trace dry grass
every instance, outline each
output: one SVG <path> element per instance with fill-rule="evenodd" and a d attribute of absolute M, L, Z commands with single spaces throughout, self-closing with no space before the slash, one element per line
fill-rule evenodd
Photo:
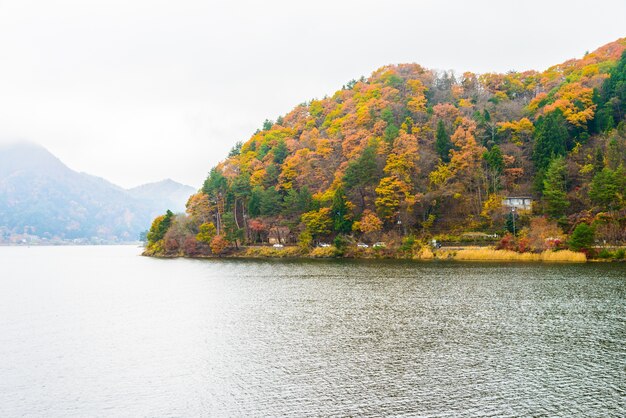
<path fill-rule="evenodd" d="M 430 248 L 426 247 L 424 247 L 418 251 L 413 258 L 415 259 L 422 260 L 431 260 L 435 258 L 435 256 L 433 252 Z"/>
<path fill-rule="evenodd" d="M 556 251 L 551 251 L 547 250 L 549 251 L 545 251 L 541 254 L 543 257 L 542 261 L 571 262 L 586 262 L 587 258 L 585 254 L 580 252 L 576 252 L 568 250 Z"/>
<path fill-rule="evenodd" d="M 329 246 L 331 247 L 317 247 L 313 249 L 310 253 L 310 256 L 314 258 L 332 258 L 337 256 L 337 251 L 335 247 L 333 246 Z"/>
<path fill-rule="evenodd" d="M 567 250 L 559 251 L 545 251 L 541 253 L 521 253 L 505 250 L 496 250 L 488 248 L 480 249 L 462 249 L 457 251 L 451 258 L 455 260 L 472 261 L 535 261 L 558 262 L 587 262 L 586 254 Z"/>
<path fill-rule="evenodd" d="M 298 257 L 302 255 L 301 249 L 298 247 L 289 247 L 277 248 L 265 246 L 256 246 L 252 247 L 248 247 L 243 254 L 244 257 L 258 257 L 279 258 L 294 257 Z"/>

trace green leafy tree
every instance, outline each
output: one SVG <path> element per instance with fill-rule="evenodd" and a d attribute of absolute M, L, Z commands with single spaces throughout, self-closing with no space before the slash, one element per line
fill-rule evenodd
<path fill-rule="evenodd" d="M 399 134 L 399 129 L 395 121 L 395 118 L 391 109 L 386 107 L 381 113 L 381 117 L 387 124 L 386 128 L 384 132 L 384 139 L 390 144 L 392 144 L 394 140 Z"/>
<path fill-rule="evenodd" d="M 284 198 L 283 203 L 283 210 L 282 210 L 284 214 L 293 215 L 300 214 L 308 211 L 312 209 L 313 203 L 313 199 L 311 194 L 308 188 L 305 186 L 298 190 L 293 188 L 288 190 L 287 194 Z"/>
<path fill-rule="evenodd" d="M 567 151 L 567 143 L 569 136 L 566 126 L 566 122 L 561 110 L 558 109 L 539 119 L 535 132 L 535 143 L 533 153 L 533 159 L 538 170 L 541 171 L 546 169 L 550 163 L 550 161 L 556 157 L 565 155 Z"/>
<path fill-rule="evenodd" d="M 543 196 L 546 203 L 546 210 L 549 215 L 556 219 L 563 217 L 569 204 L 567 197 L 567 190 L 566 175 L 567 169 L 564 157 L 557 157 L 552 160 L 549 165 L 545 175 Z"/>
<path fill-rule="evenodd" d="M 489 168 L 495 172 L 501 174 L 504 168 L 504 161 L 502 151 L 498 145 L 494 145 L 490 150 L 484 153 L 483 157 Z"/>
<path fill-rule="evenodd" d="M 367 146 L 359 157 L 349 163 L 344 174 L 343 181 L 346 189 L 350 190 L 355 189 L 359 196 L 361 209 L 364 209 L 366 204 L 365 199 L 367 189 L 377 184 L 378 165 L 376 159 L 376 148 L 373 146 Z"/>
<path fill-rule="evenodd" d="M 163 239 L 165 235 L 169 229 L 172 223 L 174 215 L 170 210 L 167 210 L 165 215 L 160 216 L 155 218 L 147 235 L 147 237 L 149 244 L 155 243 Z"/>
<path fill-rule="evenodd" d="M 259 147 L 257 153 L 257 157 L 259 160 L 263 160 L 264 157 L 269 153 L 270 149 L 269 145 L 267 143 L 263 142 Z"/>
<path fill-rule="evenodd" d="M 251 191 L 250 197 L 248 203 L 248 212 L 251 217 L 256 217 L 261 215 L 261 201 L 263 193 L 263 188 L 259 186 L 255 186 Z"/>
<path fill-rule="evenodd" d="M 601 105 L 595 115 L 593 124 L 594 122 L 595 131 L 600 132 L 607 132 L 611 130 L 615 127 L 615 118 L 614 116 L 615 112 L 613 102 L 609 101 Z"/>
<path fill-rule="evenodd" d="M 439 156 L 443 162 L 448 163 L 450 160 L 450 151 L 453 147 L 450 137 L 446 131 L 445 126 L 443 120 L 439 120 L 437 126 L 435 146 L 436 151 Z"/>
<path fill-rule="evenodd" d="M 242 199 L 250 195 L 251 189 L 250 180 L 250 176 L 246 173 L 242 173 L 235 177 L 232 181 L 230 188 L 230 190 L 237 199 Z"/>
<path fill-rule="evenodd" d="M 228 155 L 228 157 L 233 157 L 239 155 L 240 155 L 242 146 L 243 145 L 242 141 L 238 141 L 231 149 Z"/>
<path fill-rule="evenodd" d="M 278 178 L 280 174 L 280 168 L 275 164 L 271 164 L 266 167 L 266 174 L 264 180 L 263 178 L 263 183 L 264 187 L 269 188 L 273 188 L 277 184 Z"/>
<path fill-rule="evenodd" d="M 622 165 L 616 170 L 605 168 L 595 175 L 590 185 L 589 195 L 591 199 L 595 204 L 600 205 L 602 209 L 609 210 L 615 210 L 620 209 L 623 205 L 624 199 L 626 196 L 626 173 Z"/>
<path fill-rule="evenodd" d="M 625 163 L 626 163 L 626 147 L 624 147 L 624 143 L 621 147 L 616 137 L 612 137 L 607 143 L 606 152 L 606 166 L 614 170 Z"/>
<path fill-rule="evenodd" d="M 259 210 L 261 216 L 271 216 L 279 214 L 281 210 L 282 204 L 282 197 L 278 191 L 275 188 L 271 187 L 264 190 L 260 195 Z"/>
<path fill-rule="evenodd" d="M 489 179 L 490 189 L 492 192 L 499 189 L 499 180 L 504 168 L 504 160 L 502 152 L 498 145 L 494 145 L 491 149 L 483 154 L 483 158 L 487 166 L 487 174 Z"/>
<path fill-rule="evenodd" d="M 394 140 L 399 134 L 399 129 L 395 123 L 390 123 L 386 128 L 384 132 L 384 138 L 388 143 L 392 144 Z"/>
<path fill-rule="evenodd" d="M 595 123 L 598 131 L 607 131 L 611 129 L 616 125 L 626 116 L 626 51 L 624 51 L 618 63 L 613 67 L 609 73 L 609 77 L 603 83 L 599 100 L 599 109 L 596 115 Z"/>
<path fill-rule="evenodd" d="M 512 234 L 517 235 L 518 229 L 516 226 L 514 216 L 516 216 L 513 212 L 509 212 L 507 215 L 505 222 L 505 230 Z"/>
<path fill-rule="evenodd" d="M 349 233 L 352 228 L 352 221 L 349 207 L 343 188 L 339 187 L 334 193 L 331 209 L 331 216 L 333 219 L 333 230 L 339 233 Z"/>
<path fill-rule="evenodd" d="M 289 152 L 286 144 L 284 140 L 280 139 L 277 143 L 273 148 L 272 150 L 274 163 L 278 164 L 279 165 L 283 163 Z"/>
<path fill-rule="evenodd" d="M 236 248 L 238 247 L 238 242 L 243 239 L 244 233 L 243 229 L 238 227 L 233 213 L 228 212 L 223 214 L 222 219 L 224 236 L 228 242 L 234 243 Z"/>
<path fill-rule="evenodd" d="M 274 123 L 272 120 L 266 119 L 265 120 L 263 123 L 263 131 L 267 131 L 271 130 L 274 124 Z"/>
<path fill-rule="evenodd" d="M 212 168 L 208 176 L 203 185 L 202 191 L 206 194 L 210 196 L 214 196 L 220 193 L 224 193 L 227 189 L 228 185 L 227 180 L 221 172 L 216 168 Z"/>
<path fill-rule="evenodd" d="M 592 227 L 584 223 L 580 223 L 574 230 L 568 241 L 569 248 L 575 251 L 588 250 L 593 246 L 594 238 L 594 231 Z"/>

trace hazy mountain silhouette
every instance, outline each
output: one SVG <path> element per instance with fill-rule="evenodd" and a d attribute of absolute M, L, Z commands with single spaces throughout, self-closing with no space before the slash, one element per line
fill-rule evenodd
<path fill-rule="evenodd" d="M 152 202 L 156 205 L 165 206 L 174 212 L 183 212 L 190 193 L 195 193 L 196 190 L 189 186 L 183 185 L 170 179 L 166 179 L 158 182 L 144 184 L 127 190 L 127 192 L 136 198 Z"/>
<path fill-rule="evenodd" d="M 130 241 L 137 240 L 141 232 L 149 228 L 152 218 L 168 209 L 182 211 L 187 197 L 194 189 L 168 179 L 126 190 L 101 178 L 77 172 L 69 168 L 46 149 L 36 144 L 22 142 L 0 146 L 0 241 L 5 240 L 10 236 L 24 233 L 44 238 L 77 239 L 94 239 L 112 241 Z"/>

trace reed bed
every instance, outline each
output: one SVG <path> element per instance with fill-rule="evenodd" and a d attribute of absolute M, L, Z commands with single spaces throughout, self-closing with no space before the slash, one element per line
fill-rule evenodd
<path fill-rule="evenodd" d="M 586 254 L 569 250 L 555 251 L 545 251 L 541 253 L 519 253 L 514 251 L 502 250 L 497 250 L 486 248 L 481 249 L 461 249 L 452 254 L 451 258 L 455 260 L 470 261 L 534 261 L 557 262 L 574 262 L 579 263 L 587 261 Z"/>
<path fill-rule="evenodd" d="M 265 246 L 255 246 L 253 247 L 248 247 L 243 254 L 244 257 L 261 257 L 278 258 L 297 257 L 302 256 L 302 250 L 298 247 L 289 247 L 277 248 Z"/>

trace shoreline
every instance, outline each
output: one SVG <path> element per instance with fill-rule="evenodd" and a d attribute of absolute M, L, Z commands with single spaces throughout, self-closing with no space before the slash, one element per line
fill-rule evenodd
<path fill-rule="evenodd" d="M 541 253 L 522 253 L 506 250 L 497 250 L 487 247 L 468 247 L 460 249 L 449 250 L 444 248 L 435 250 L 424 248 L 414 251 L 402 253 L 387 249 L 377 251 L 372 249 L 357 251 L 352 250 L 342 252 L 333 247 L 317 248 L 304 252 L 298 247 L 291 247 L 275 248 L 264 246 L 255 246 L 242 248 L 219 255 L 151 254 L 144 251 L 141 256 L 161 258 L 218 259 L 276 259 L 299 260 L 325 259 L 370 260 L 430 261 L 493 262 L 575 263 L 600 262 L 619 262 L 624 260 L 589 259 L 584 253 L 567 250 L 554 251 L 548 250 Z"/>

